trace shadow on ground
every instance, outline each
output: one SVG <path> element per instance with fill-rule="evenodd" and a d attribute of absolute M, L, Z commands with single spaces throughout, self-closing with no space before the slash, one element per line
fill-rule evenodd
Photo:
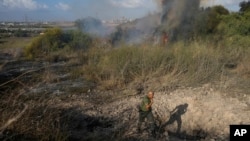
<path fill-rule="evenodd" d="M 207 135 L 207 134 L 204 130 L 200 129 L 194 130 L 192 131 L 192 135 L 187 133 L 186 131 L 181 131 L 182 123 L 182 116 L 186 113 L 188 108 L 188 104 L 186 103 L 184 104 L 182 104 L 175 107 L 170 113 L 171 114 L 169 120 L 164 123 L 158 128 L 159 132 L 160 135 L 164 133 L 166 130 L 166 128 L 168 125 L 175 124 L 173 123 L 177 122 L 177 128 L 175 132 L 168 130 L 167 129 L 168 135 L 171 137 L 175 137 L 184 140 L 196 140 L 205 139 Z M 190 134 L 190 131 L 189 132 Z"/>
<path fill-rule="evenodd" d="M 20 123 L 16 122 L 11 126 L 3 131 L 2 134 L 0 132 L 0 140 L 9 141 L 37 141 L 41 140 L 58 141 L 58 140 L 63 141 L 99 141 L 122 140 L 141 140 L 137 138 L 129 138 L 123 137 L 124 129 L 127 125 L 122 125 L 119 127 L 117 127 L 117 117 L 111 118 L 95 115 L 85 114 L 85 112 L 92 109 L 82 109 L 82 107 L 72 107 L 67 109 L 63 109 L 53 108 L 44 110 L 46 108 L 41 106 L 35 109 L 34 109 L 29 113 L 29 117 L 24 116 L 23 118 L 29 118 L 26 124 L 22 121 L 24 127 L 26 126 L 27 131 L 23 131 L 19 128 L 12 128 L 16 126 L 21 127 Z M 30 121 L 38 123 L 37 127 L 34 127 L 34 123 L 33 125 Z"/>

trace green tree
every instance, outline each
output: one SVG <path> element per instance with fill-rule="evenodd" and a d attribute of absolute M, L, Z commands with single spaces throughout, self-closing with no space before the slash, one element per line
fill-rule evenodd
<path fill-rule="evenodd" d="M 93 41 L 91 37 L 87 34 L 81 31 L 77 30 L 78 31 L 71 31 L 67 33 L 70 39 L 69 43 L 68 41 L 69 46 L 70 46 L 74 49 L 81 49 L 85 50 L 89 49 L 89 46 L 90 48 Z"/>
<path fill-rule="evenodd" d="M 249 47 L 250 43 L 249 37 L 250 35 L 250 21 L 249 16 L 250 18 L 249 12 L 245 12 L 247 13 L 232 13 L 229 15 L 225 15 L 221 17 L 222 19 L 220 23 L 217 28 L 217 33 L 225 44 L 227 44 L 227 46 L 234 46 Z"/>
<path fill-rule="evenodd" d="M 240 12 L 245 12 L 250 11 L 250 1 L 244 1 L 239 4 L 240 8 Z"/>
<path fill-rule="evenodd" d="M 217 31 L 218 26 L 221 22 L 223 20 L 222 17 L 226 15 L 230 15 L 230 13 L 227 9 L 222 6 L 212 6 L 214 7 L 202 8 L 197 12 L 195 17 L 194 20 L 194 26 L 193 30 L 194 38 L 203 40 L 204 39 L 214 40 L 215 42 L 220 40 L 220 35 L 219 37 L 217 36 L 218 30 Z"/>
<path fill-rule="evenodd" d="M 207 22 L 206 27 L 206 32 L 208 33 L 212 33 L 216 32 L 216 28 L 221 21 L 221 16 L 224 15 L 229 15 L 229 11 L 225 8 L 222 6 L 215 6 L 211 8 L 208 8 L 207 11 L 208 12 L 207 15 L 206 24 Z"/>

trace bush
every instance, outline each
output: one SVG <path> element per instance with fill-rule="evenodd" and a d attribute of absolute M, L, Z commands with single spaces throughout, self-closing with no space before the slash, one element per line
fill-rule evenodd
<path fill-rule="evenodd" d="M 63 32 L 61 29 L 57 28 L 53 28 L 45 31 L 44 35 L 41 35 L 33 39 L 33 40 L 25 49 L 25 53 L 26 57 L 31 59 L 35 57 L 42 57 L 47 56 L 48 53 L 59 51 L 59 50 L 68 47 L 66 48 L 74 50 L 77 49 L 81 49 L 85 50 L 89 48 L 91 46 L 92 42 L 92 40 L 90 36 L 81 32 L 75 31 Z"/>
<path fill-rule="evenodd" d="M 86 50 L 90 47 L 92 43 L 92 39 L 89 35 L 84 33 L 80 31 L 71 31 L 65 34 L 68 35 L 70 39 L 67 43 L 74 49 L 81 49 Z"/>
<path fill-rule="evenodd" d="M 58 28 L 52 28 L 54 29 L 49 29 L 45 31 L 44 35 L 41 35 L 33 39 L 33 40 L 30 45 L 28 45 L 25 49 L 25 54 L 28 58 L 32 58 L 36 56 L 43 56 L 43 57 L 49 52 L 55 51 L 62 47 L 62 43 L 61 39 L 62 35 L 62 31 Z"/>

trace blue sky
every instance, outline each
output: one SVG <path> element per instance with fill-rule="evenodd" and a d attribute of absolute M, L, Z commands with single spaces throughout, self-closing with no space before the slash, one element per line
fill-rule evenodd
<path fill-rule="evenodd" d="M 130 18 L 138 18 L 143 16 L 151 12 L 156 12 L 154 11 L 160 10 L 156 3 L 157 0 L 0 0 L 0 21 L 25 21 L 25 19 L 29 21 L 66 21 L 73 20 L 90 16 L 95 17 L 102 19 L 110 19 L 119 18 L 123 16 Z M 205 1 L 205 5 L 219 4 L 223 5 L 227 8 L 232 11 L 236 11 L 240 8 L 238 6 L 240 2 L 245 0 L 202 0 Z"/>

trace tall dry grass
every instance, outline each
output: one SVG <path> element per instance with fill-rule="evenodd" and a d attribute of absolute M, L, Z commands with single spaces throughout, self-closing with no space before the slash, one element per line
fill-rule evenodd
<path fill-rule="evenodd" d="M 35 95 L 25 95 L 25 93 L 17 93 L 13 92 L 13 93 L 6 95 L 2 96 L 0 102 L 1 102 L 0 107 L 1 112 L 0 125 L 0 139 L 13 141 L 22 140 L 39 140 L 43 141 L 54 140 L 63 141 L 67 139 L 68 135 L 64 131 L 65 127 L 63 127 L 63 123 L 60 123 L 61 113 L 61 109 L 52 107 L 52 102 L 47 94 L 41 96 Z"/>
<path fill-rule="evenodd" d="M 249 49 L 238 47 L 215 47 L 209 44 L 205 44 L 199 41 L 188 43 L 180 42 L 172 44 L 167 47 L 156 47 L 149 45 L 141 45 L 135 46 L 123 45 L 120 47 L 106 50 L 102 48 L 91 48 L 85 57 L 88 59 L 87 63 L 82 66 L 82 70 L 85 78 L 99 83 L 103 88 L 108 89 L 123 87 L 127 84 L 136 80 L 146 81 L 153 78 L 168 78 L 164 81 L 180 83 L 184 85 L 199 84 L 211 81 L 216 80 L 226 71 L 235 68 L 230 68 L 230 64 L 240 65 L 244 66 L 244 74 L 249 72 L 247 65 L 249 60 Z"/>

